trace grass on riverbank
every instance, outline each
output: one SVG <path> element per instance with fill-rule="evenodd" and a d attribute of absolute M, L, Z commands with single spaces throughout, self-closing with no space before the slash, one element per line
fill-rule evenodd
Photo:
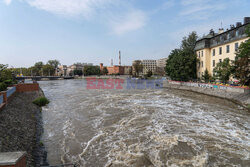
<path fill-rule="evenodd" d="M 49 104 L 49 100 L 45 97 L 40 97 L 36 98 L 33 102 L 35 104 L 39 106 L 40 107 L 44 106 L 48 104 Z"/>

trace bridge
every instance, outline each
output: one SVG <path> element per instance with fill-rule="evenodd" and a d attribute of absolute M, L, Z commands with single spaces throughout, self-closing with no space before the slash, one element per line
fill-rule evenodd
<path fill-rule="evenodd" d="M 22 80 L 29 79 L 38 81 L 44 79 L 52 80 L 63 79 L 74 79 L 74 77 L 72 76 L 17 76 L 16 79 L 18 80 Z"/>

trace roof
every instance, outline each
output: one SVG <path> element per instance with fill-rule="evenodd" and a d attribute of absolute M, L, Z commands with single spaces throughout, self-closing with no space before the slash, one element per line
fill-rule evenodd
<path fill-rule="evenodd" d="M 245 23 L 247 24 L 243 24 L 237 27 L 235 27 L 226 31 L 225 31 L 221 33 L 215 33 L 214 35 L 210 34 L 207 35 L 197 40 L 196 42 L 200 41 L 204 39 L 208 39 L 219 36 L 226 33 L 230 31 L 232 31 L 241 27 L 245 26 L 249 24 L 250 26 L 250 23 Z"/>
<path fill-rule="evenodd" d="M 15 165 L 22 157 L 26 155 L 26 152 L 1 152 L 0 155 L 0 165 Z"/>

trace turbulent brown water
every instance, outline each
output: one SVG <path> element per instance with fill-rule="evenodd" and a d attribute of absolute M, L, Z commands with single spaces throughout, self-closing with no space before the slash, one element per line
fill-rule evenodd
<path fill-rule="evenodd" d="M 144 90 L 87 90 L 85 80 L 65 80 L 61 81 L 46 81 L 39 83 L 42 89 L 51 102 L 49 105 L 43 108 L 44 131 L 43 138 L 44 143 L 48 152 L 48 160 L 51 165 L 72 162 L 78 162 L 84 167 L 162 167 L 166 166 L 175 167 L 183 166 L 187 167 L 220 166 L 245 167 L 250 166 L 250 114 L 231 102 L 203 95 L 183 91 L 163 89 L 154 90 L 150 89 Z"/>

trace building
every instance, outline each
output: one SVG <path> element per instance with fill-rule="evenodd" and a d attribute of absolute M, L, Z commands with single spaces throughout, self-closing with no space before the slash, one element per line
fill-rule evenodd
<path fill-rule="evenodd" d="M 93 66 L 93 64 L 91 63 L 76 63 L 74 64 L 69 66 L 65 65 L 62 65 L 58 67 L 56 72 L 57 76 L 70 76 L 74 75 L 74 71 L 77 70 L 81 70 L 82 72 L 85 66 Z"/>
<path fill-rule="evenodd" d="M 167 58 L 163 58 L 156 60 L 156 63 L 157 67 L 161 68 L 165 68 L 166 66 L 166 61 L 169 59 Z"/>
<path fill-rule="evenodd" d="M 147 74 L 148 71 L 152 71 L 150 72 L 155 73 L 156 71 L 157 65 L 156 64 L 156 60 L 141 60 L 141 64 L 143 65 L 143 72 L 142 72 L 144 75 Z"/>
<path fill-rule="evenodd" d="M 115 74 L 124 75 L 124 67 L 123 66 L 115 65 L 113 66 L 111 66 L 107 67 L 108 71 L 109 76 L 110 75 Z"/>
<path fill-rule="evenodd" d="M 157 69 L 156 70 L 156 74 L 159 75 L 164 76 L 165 74 L 165 72 L 166 62 L 168 58 L 164 58 L 156 60 Z"/>
<path fill-rule="evenodd" d="M 132 73 L 132 66 L 123 66 L 124 68 L 124 75 L 131 75 Z"/>
<path fill-rule="evenodd" d="M 56 73 L 57 76 L 66 76 L 67 74 L 67 65 L 62 65 L 58 67 Z"/>
<path fill-rule="evenodd" d="M 110 66 L 106 67 L 108 71 L 108 75 L 113 75 L 117 74 L 122 75 L 129 75 L 131 70 L 132 70 L 132 66 L 126 66 L 112 65 L 114 66 Z M 103 63 L 100 63 L 100 70 L 102 71 L 104 68 Z"/>
<path fill-rule="evenodd" d="M 205 71 L 207 69 L 210 75 L 214 75 L 213 70 L 217 63 L 222 62 L 225 58 L 229 58 L 231 60 L 235 60 L 236 52 L 241 43 L 247 40 L 248 39 L 247 35 L 245 31 L 246 26 L 250 24 L 250 17 L 245 17 L 244 19 L 244 23 L 238 22 L 237 21 L 236 26 L 232 25 L 225 32 L 223 28 L 219 29 L 218 33 L 216 33 L 212 30 L 210 30 L 210 33 L 197 41 L 196 43 L 195 50 L 199 61 L 197 64 L 197 74 L 198 78 L 201 78 Z"/>
<path fill-rule="evenodd" d="M 122 66 L 121 63 L 121 51 L 119 51 L 119 65 L 113 65 L 113 59 L 111 59 L 111 66 L 106 67 L 108 71 L 108 75 L 116 74 L 123 75 L 129 75 L 131 70 L 132 70 L 132 66 Z M 103 63 L 100 63 L 100 70 L 102 71 L 104 68 Z"/>

